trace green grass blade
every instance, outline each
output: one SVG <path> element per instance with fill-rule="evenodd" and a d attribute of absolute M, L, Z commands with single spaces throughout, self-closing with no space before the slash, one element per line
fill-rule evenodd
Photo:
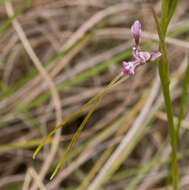
<path fill-rule="evenodd" d="M 188 32 L 189 28 L 189 24 L 186 24 L 180 27 L 175 30 L 173 30 L 169 32 L 168 32 L 167 36 L 172 37 L 178 36 L 183 34 L 187 32 Z"/>
<path fill-rule="evenodd" d="M 31 1 L 32 0 L 27 0 L 23 3 L 22 7 L 21 7 L 17 10 L 15 11 L 14 15 L 7 20 L 0 28 L 0 36 L 4 33 L 9 26 L 16 17 L 28 6 Z"/>
<path fill-rule="evenodd" d="M 184 78 L 183 85 L 182 93 L 179 109 L 179 113 L 177 125 L 176 130 L 177 141 L 179 140 L 179 136 L 181 124 L 183 118 L 184 112 L 184 108 L 186 103 L 187 93 L 187 87 L 189 84 L 189 60 L 188 62 Z"/>
<path fill-rule="evenodd" d="M 90 100 L 76 111 L 65 119 L 62 123 L 57 126 L 47 135 L 39 146 L 38 146 L 33 155 L 33 158 L 34 160 L 37 154 L 43 146 L 48 140 L 58 129 L 62 127 L 68 122 L 81 112 L 97 100 L 101 97 L 103 97 L 108 91 L 109 90 L 114 87 L 115 87 L 114 83 L 121 77 L 120 73 L 119 75 L 115 77 L 115 79 L 110 83 L 111 84 L 106 87 L 108 88 L 104 88 L 106 89 L 98 95 L 93 98 Z M 121 83 L 116 83 L 119 84 Z"/>
<path fill-rule="evenodd" d="M 168 0 L 162 0 L 161 3 L 161 26 L 163 29 L 162 30 L 165 35 L 166 31 L 166 28 L 163 28 L 166 26 L 167 14 L 168 14 L 169 2 Z"/>
<path fill-rule="evenodd" d="M 74 142 L 75 142 L 80 133 L 84 127 L 86 123 L 89 119 L 102 99 L 111 87 L 115 86 L 114 84 L 119 80 L 122 75 L 123 74 L 119 74 L 119 76 L 118 74 L 107 87 L 104 91 L 99 97 L 98 95 L 98 98 L 88 113 L 79 127 L 75 133 L 69 145 L 68 146 L 68 147 L 60 160 L 57 165 L 53 173 L 50 178 L 50 180 L 52 180 L 56 174 L 62 163 L 64 161 L 72 147 Z M 125 79 L 125 78 L 126 77 L 122 78 Z M 122 80 L 121 81 L 122 83 Z"/>
<path fill-rule="evenodd" d="M 161 81 L 163 93 L 165 104 L 166 111 L 168 120 L 168 129 L 170 137 L 171 144 L 172 150 L 171 173 L 172 171 L 173 188 L 174 190 L 178 190 L 178 175 L 177 156 L 177 141 L 176 132 L 173 119 L 172 107 L 170 95 L 169 84 L 170 83 L 169 78 L 169 67 L 166 49 L 165 40 L 164 41 L 166 32 L 165 30 L 165 35 L 162 31 L 163 28 L 164 30 L 164 26 L 161 27 L 158 21 L 157 15 L 154 9 L 151 6 L 152 11 L 159 37 L 160 41 L 159 42 L 159 46 L 162 53 L 162 58 L 158 65 L 159 70 L 159 74 Z"/>
<path fill-rule="evenodd" d="M 167 29 L 168 26 L 172 18 L 178 3 L 178 0 L 171 0 L 170 6 L 169 13 L 166 24 L 165 28 Z"/>
<path fill-rule="evenodd" d="M 163 93 L 165 104 L 166 111 L 168 120 L 168 129 L 170 137 L 171 144 L 172 150 L 171 170 L 171 171 L 173 183 L 173 188 L 174 190 L 178 190 L 178 174 L 177 155 L 177 141 L 176 132 L 173 119 L 172 107 L 170 95 L 169 84 L 170 83 L 169 78 L 169 67 L 166 49 L 165 40 L 164 41 L 165 37 L 166 31 L 164 35 L 164 33 L 162 33 L 163 26 L 161 29 L 161 27 L 158 21 L 157 15 L 154 9 L 151 6 L 153 16 L 155 21 L 160 41 L 159 44 L 160 49 L 162 53 L 162 58 L 158 65 L 159 70 L 159 74 L 161 81 Z"/>
<path fill-rule="evenodd" d="M 92 107 L 83 121 L 75 133 L 65 152 L 60 160 L 57 165 L 53 173 L 50 178 L 50 180 L 52 180 L 56 174 L 62 163 L 64 161 L 70 150 L 73 145 L 74 141 L 75 142 L 81 131 L 84 127 L 86 123 L 92 114 L 95 110 L 97 106 L 100 102 L 101 98 L 99 98 L 96 103 L 94 103 L 93 107 Z"/>

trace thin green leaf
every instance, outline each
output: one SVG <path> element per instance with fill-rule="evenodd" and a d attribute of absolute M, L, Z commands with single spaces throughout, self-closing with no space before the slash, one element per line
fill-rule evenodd
<path fill-rule="evenodd" d="M 106 89 L 98 95 L 93 98 L 90 100 L 80 108 L 72 114 L 66 118 L 63 122 L 56 127 L 47 135 L 39 146 L 38 146 L 33 155 L 33 158 L 34 160 L 37 154 L 40 150 L 42 147 L 48 140 L 58 129 L 62 127 L 68 122 L 76 116 L 82 111 L 85 109 L 100 98 L 101 97 L 103 97 L 108 91 L 109 90 L 114 87 L 115 87 L 114 83 L 121 77 L 121 75 L 117 75 L 119 76 L 116 76 L 114 80 L 110 83 L 111 84 L 106 87 L 108 88 L 104 88 Z"/>
<path fill-rule="evenodd" d="M 165 27 L 167 31 L 167 28 L 172 18 L 178 3 L 178 0 L 171 0 L 169 12 Z"/>
<path fill-rule="evenodd" d="M 86 123 L 92 114 L 95 110 L 98 104 L 99 104 L 102 97 L 100 97 L 94 104 L 90 110 L 81 124 L 75 133 L 72 139 L 67 148 L 62 157 L 58 163 L 53 173 L 50 178 L 50 180 L 52 180 L 56 174 L 62 163 L 65 159 L 71 149 L 71 148 L 73 145 L 73 144 L 76 140 L 80 133 L 84 127 Z"/>
<path fill-rule="evenodd" d="M 162 56 L 164 60 L 165 63 L 168 63 L 168 61 L 166 53 L 166 49 L 164 41 L 165 35 L 164 37 L 164 33 L 163 33 L 157 17 L 155 10 L 154 10 L 152 6 L 151 8 L 153 15 L 156 25 L 156 28 L 158 33 L 160 45 L 160 48 L 162 52 Z"/>
<path fill-rule="evenodd" d="M 62 163 L 64 161 L 72 147 L 74 142 L 75 142 L 80 133 L 84 127 L 86 123 L 91 116 L 92 114 L 95 110 L 98 105 L 103 97 L 107 92 L 109 88 L 110 87 L 114 86 L 115 82 L 118 81 L 121 76 L 121 74 L 120 74 L 108 85 L 107 90 L 106 90 L 102 93 L 101 94 L 96 101 L 88 113 L 79 127 L 75 133 L 69 145 L 68 146 L 68 147 L 60 160 L 57 165 L 53 173 L 50 178 L 52 180 L 56 174 Z"/>
<path fill-rule="evenodd" d="M 162 0 L 161 3 L 161 25 L 163 33 L 165 34 L 166 30 L 165 25 L 166 27 L 166 22 L 168 14 L 167 16 L 168 12 L 169 4 L 169 1 L 167 0 Z"/>
<path fill-rule="evenodd" d="M 75 142 L 80 133 L 84 127 L 89 118 L 91 117 L 92 113 L 93 113 L 100 102 L 101 100 L 105 95 L 108 91 L 109 90 L 113 87 L 114 87 L 119 84 L 123 82 L 128 78 L 127 76 L 122 79 L 123 80 L 118 81 L 119 79 L 122 75 L 121 74 L 116 77 L 115 78 L 108 86 L 104 92 L 102 93 L 101 94 L 96 101 L 86 116 L 81 124 L 77 130 L 74 135 L 65 152 L 60 160 L 57 165 L 53 173 L 50 178 L 52 180 L 56 174 L 62 163 L 64 161 L 72 147 L 74 142 Z"/>
<path fill-rule="evenodd" d="M 178 36 L 188 32 L 189 28 L 189 24 L 186 24 L 180 27 L 175 30 L 173 30 L 169 32 L 168 32 L 167 36 L 172 37 Z"/>
<path fill-rule="evenodd" d="M 0 28 L 0 36 L 4 33 L 14 19 L 28 6 L 31 1 L 32 0 L 27 0 L 23 3 L 22 7 L 21 7 L 17 10 L 16 10 L 14 15 L 7 20 Z"/>
<path fill-rule="evenodd" d="M 179 138 L 179 136 L 181 124 L 183 118 L 185 103 L 186 105 L 187 91 L 187 87 L 189 84 L 189 60 L 188 63 L 185 74 L 183 84 L 182 94 L 179 108 L 179 113 L 177 125 L 176 130 L 177 142 Z"/>
<path fill-rule="evenodd" d="M 153 16 L 155 21 L 160 41 L 159 42 L 159 47 L 162 53 L 162 58 L 158 65 L 159 70 L 159 74 L 161 81 L 166 110 L 167 114 L 168 122 L 168 127 L 171 143 L 172 151 L 171 170 L 172 177 L 173 181 L 173 188 L 174 190 L 178 190 L 178 175 L 177 156 L 177 142 L 176 131 L 174 126 L 173 117 L 171 100 L 170 96 L 169 83 L 169 67 L 166 49 L 165 41 L 164 41 L 166 33 L 166 29 L 163 33 L 162 30 L 164 29 L 163 27 L 161 28 L 159 23 L 158 20 L 157 15 L 154 9 L 151 6 Z"/>

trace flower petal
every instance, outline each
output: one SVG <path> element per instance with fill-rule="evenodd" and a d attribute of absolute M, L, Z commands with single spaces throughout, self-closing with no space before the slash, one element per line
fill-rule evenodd
<path fill-rule="evenodd" d="M 149 59 L 150 61 L 151 56 L 149 52 L 145 51 L 139 51 L 139 48 L 135 48 L 134 46 L 133 51 L 133 55 L 134 59 L 141 63 L 142 64 L 146 63 Z"/>
<path fill-rule="evenodd" d="M 122 68 L 123 66 L 122 71 L 123 74 L 127 74 L 131 76 L 133 76 L 135 72 L 134 71 L 136 67 L 136 62 L 125 62 L 125 60 L 122 64 Z"/>
<path fill-rule="evenodd" d="M 138 59 L 139 54 L 140 46 L 136 46 L 138 47 L 133 47 L 133 53 L 132 54 L 135 59 Z"/>
<path fill-rule="evenodd" d="M 149 52 L 145 51 L 140 51 L 142 52 L 139 52 L 138 58 L 141 63 L 142 64 L 146 63 L 149 59 L 150 61 L 151 56 Z"/>
<path fill-rule="evenodd" d="M 161 52 L 157 52 L 152 54 L 151 53 L 150 61 L 154 61 L 155 60 L 162 55 Z"/>
<path fill-rule="evenodd" d="M 139 44 L 139 40 L 141 33 L 141 25 L 139 21 L 137 21 L 139 20 L 135 21 L 131 28 L 131 31 L 135 40 L 136 46 L 140 45 Z"/>

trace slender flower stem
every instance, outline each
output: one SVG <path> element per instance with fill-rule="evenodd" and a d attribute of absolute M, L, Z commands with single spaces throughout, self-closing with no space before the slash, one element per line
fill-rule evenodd
<path fill-rule="evenodd" d="M 90 110 L 89 113 L 88 113 L 83 121 L 80 126 L 75 133 L 72 139 L 63 155 L 59 161 L 57 165 L 50 178 L 50 180 L 52 180 L 56 174 L 62 163 L 64 161 L 68 154 L 72 146 L 76 140 L 80 133 L 83 128 L 90 117 L 95 110 L 98 104 L 100 103 L 101 98 L 100 96 L 96 102 L 95 102 L 93 106 Z"/>
<path fill-rule="evenodd" d="M 57 126 L 45 137 L 41 143 L 37 148 L 33 154 L 33 158 L 34 160 L 37 154 L 43 146 L 48 140 L 58 129 L 62 127 L 68 122 L 72 119 L 82 111 L 86 109 L 86 108 L 92 104 L 103 94 L 105 95 L 108 91 L 117 85 L 121 83 L 116 83 L 121 77 L 123 75 L 119 74 L 110 82 L 110 83 L 101 93 L 91 99 L 85 104 L 76 111 L 70 115 L 61 123 Z M 123 80 L 125 77 L 122 79 Z"/>
<path fill-rule="evenodd" d="M 98 96 L 97 100 L 95 101 L 93 106 L 92 107 L 89 111 L 88 113 L 81 124 L 78 128 L 70 142 L 66 150 L 61 158 L 58 163 L 53 173 L 50 178 L 52 180 L 56 174 L 62 163 L 64 161 L 68 154 L 74 143 L 78 137 L 80 133 L 84 127 L 88 120 L 91 116 L 95 110 L 96 108 L 99 104 L 101 100 L 105 95 L 111 88 L 109 87 L 114 87 L 119 84 L 125 81 L 128 77 L 125 77 L 120 80 L 119 80 L 122 75 L 123 74 L 120 74 L 116 76 L 103 92 L 99 95 Z"/>

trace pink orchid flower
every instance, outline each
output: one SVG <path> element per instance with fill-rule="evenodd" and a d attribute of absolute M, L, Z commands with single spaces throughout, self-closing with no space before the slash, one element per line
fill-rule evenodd
<path fill-rule="evenodd" d="M 128 62 L 124 61 L 122 64 L 123 67 L 122 72 L 123 74 L 127 74 L 131 76 L 133 76 L 135 72 L 136 67 L 140 66 L 146 63 L 148 63 L 155 60 L 162 55 L 160 54 L 162 53 L 158 52 L 150 54 L 149 52 L 145 51 L 140 51 L 140 47 L 139 43 L 141 32 L 141 25 L 139 21 L 137 21 L 139 20 L 135 21 L 131 28 L 131 31 L 135 40 L 136 47 L 133 48 L 133 54 L 132 52 L 133 57 L 133 61 Z"/>

